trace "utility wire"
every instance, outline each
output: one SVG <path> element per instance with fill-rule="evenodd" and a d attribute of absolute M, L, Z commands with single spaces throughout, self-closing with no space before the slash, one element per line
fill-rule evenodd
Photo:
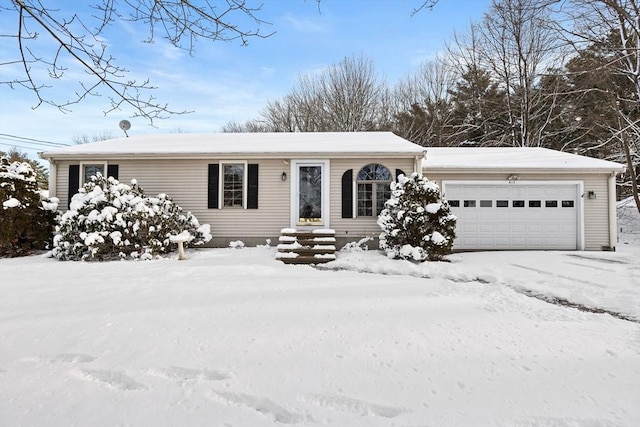
<path fill-rule="evenodd" d="M 23 150 L 38 151 L 42 151 L 48 149 L 54 148 L 55 147 L 47 146 L 42 147 L 44 146 L 35 145 L 37 146 L 29 145 L 25 145 L 29 143 L 9 143 L 0 141 L 0 146 L 2 146 L 10 148 L 15 148 Z"/>
<path fill-rule="evenodd" d="M 0 133 L 0 139 L 18 142 L 23 143 L 28 143 L 48 146 L 61 147 L 68 146 L 72 144 L 59 143 L 50 141 L 31 138 L 23 137 L 15 135 L 5 134 Z"/>

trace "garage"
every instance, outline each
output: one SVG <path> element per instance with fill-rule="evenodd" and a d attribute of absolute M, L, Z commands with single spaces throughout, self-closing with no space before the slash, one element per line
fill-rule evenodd
<path fill-rule="evenodd" d="M 422 163 L 423 175 L 440 185 L 443 194 L 452 206 L 452 211 L 458 217 L 454 250 L 615 250 L 617 241 L 616 224 L 616 174 L 623 172 L 625 166 L 613 162 L 537 147 L 466 147 L 426 147 Z"/>
<path fill-rule="evenodd" d="M 542 249 L 575 250 L 581 248 L 581 202 L 582 182 L 547 182 L 543 181 L 521 182 L 485 182 L 443 181 L 443 194 L 451 205 L 453 214 L 458 217 L 457 236 L 454 246 L 457 250 L 492 249 L 514 250 L 521 249 Z"/>

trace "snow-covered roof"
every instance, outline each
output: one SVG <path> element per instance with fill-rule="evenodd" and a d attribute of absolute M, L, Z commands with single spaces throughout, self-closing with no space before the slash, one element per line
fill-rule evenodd
<path fill-rule="evenodd" d="M 624 166 L 618 163 L 537 147 L 426 147 L 426 158 L 422 162 L 422 167 L 424 172 L 446 170 L 471 172 L 475 171 L 484 172 L 495 170 L 529 171 L 578 171 L 624 171 Z"/>
<path fill-rule="evenodd" d="M 287 154 L 307 156 L 314 155 L 364 155 L 422 156 L 424 148 L 408 141 L 389 132 L 336 132 L 314 133 L 223 133 L 201 134 L 157 134 L 134 136 L 60 148 L 44 152 L 41 156 L 46 159 L 95 156 L 124 156 L 128 155 L 147 156 L 163 156 L 234 155 L 271 156 Z"/>

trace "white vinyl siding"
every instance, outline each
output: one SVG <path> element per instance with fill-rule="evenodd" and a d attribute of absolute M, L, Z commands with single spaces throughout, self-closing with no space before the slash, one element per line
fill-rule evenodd
<path fill-rule="evenodd" d="M 246 162 L 259 164 L 259 209 L 207 209 L 208 164 L 226 162 L 220 159 L 211 159 L 179 159 L 109 160 L 109 163 L 119 164 L 119 182 L 127 184 L 135 178 L 147 195 L 154 196 L 160 193 L 166 193 L 180 206 L 186 211 L 191 211 L 198 219 L 201 224 L 210 224 L 214 238 L 228 241 L 246 238 L 257 238 L 259 243 L 263 245 L 266 238 L 277 238 L 282 228 L 288 227 L 290 204 L 288 179 L 283 182 L 281 178 L 283 172 L 288 172 L 288 166 L 284 166 L 283 160 L 250 160 Z M 67 200 L 68 176 L 68 165 L 80 163 L 64 161 L 58 163 L 57 197 L 62 201 Z M 60 202 L 60 208 L 66 208 L 66 203 Z"/>

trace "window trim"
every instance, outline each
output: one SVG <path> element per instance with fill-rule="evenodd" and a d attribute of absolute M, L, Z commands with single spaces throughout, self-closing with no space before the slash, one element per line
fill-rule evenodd
<path fill-rule="evenodd" d="M 379 216 L 377 212 L 377 192 L 376 188 L 379 183 L 388 185 L 389 194 L 391 194 L 391 184 L 394 180 L 391 170 L 382 163 L 370 162 L 363 165 L 356 173 L 354 169 L 353 193 L 355 197 L 353 197 L 353 212 L 354 218 L 375 218 Z M 360 215 L 358 205 L 359 199 L 358 184 L 372 184 L 372 197 L 371 201 L 372 205 L 372 215 Z M 358 176 L 363 169 L 372 164 L 376 164 L 386 169 L 390 177 L 389 181 L 373 179 L 371 180 L 359 180 Z"/>
<path fill-rule="evenodd" d="M 218 185 L 219 189 L 218 200 L 218 209 L 247 209 L 247 201 L 248 193 L 247 195 L 248 177 L 248 160 L 225 160 L 219 162 L 219 178 Z M 243 167 L 242 206 L 224 206 L 224 165 L 242 165 Z"/>
<path fill-rule="evenodd" d="M 103 177 L 107 178 L 108 168 L 108 162 L 104 161 L 105 162 L 95 161 L 87 161 L 85 162 L 80 162 L 79 167 L 79 188 L 83 187 L 86 182 L 85 179 L 85 167 L 90 166 L 102 166 L 103 170 L 102 173 Z"/>

